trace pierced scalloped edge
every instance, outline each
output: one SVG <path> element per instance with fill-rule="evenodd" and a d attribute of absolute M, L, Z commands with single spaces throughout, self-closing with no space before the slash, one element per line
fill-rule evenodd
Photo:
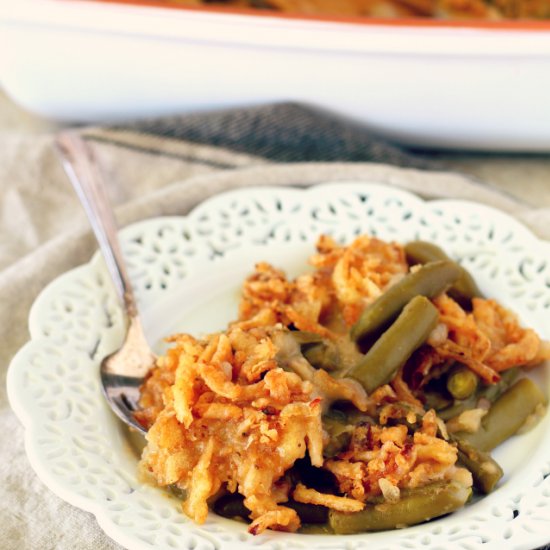
<path fill-rule="evenodd" d="M 56 279 L 38 296 L 30 315 L 31 341 L 14 357 L 8 373 L 8 392 L 11 405 L 25 427 L 25 445 L 31 464 L 44 483 L 65 501 L 94 514 L 103 530 L 114 540 L 127 547 L 140 550 L 157 546 L 188 549 L 261 547 L 278 548 L 401 548 L 451 547 L 464 548 L 491 548 L 504 544 L 523 549 L 547 543 L 550 512 L 550 424 L 547 417 L 537 430 L 523 437 L 521 447 L 532 449 L 527 462 L 494 494 L 446 518 L 404 530 L 342 537 L 270 533 L 251 539 L 242 525 L 211 515 L 204 526 L 196 526 L 182 517 L 176 500 L 135 480 L 135 458 L 129 450 L 123 431 L 103 402 L 96 379 L 96 358 L 117 346 L 122 336 L 122 317 L 106 284 L 103 264 L 96 254 L 91 262 Z M 376 232 L 380 237 L 403 240 L 421 237 L 438 242 L 473 271 L 487 289 L 491 289 L 548 339 L 549 335 L 544 320 L 550 310 L 550 244 L 540 241 L 516 220 L 492 208 L 463 201 L 423 201 L 409 193 L 373 183 L 327 184 L 304 190 L 270 187 L 231 191 L 204 202 L 185 218 L 157 218 L 129 226 L 121 232 L 124 251 L 131 256 L 131 270 L 139 300 L 146 313 L 163 295 L 216 262 L 222 262 L 249 242 L 261 247 L 275 243 L 287 246 L 312 242 L 323 231 L 348 240 L 359 232 Z M 74 310 L 81 302 L 89 305 L 93 315 L 104 315 L 107 320 L 97 345 L 75 336 L 79 320 Z M 73 422 L 89 439 L 94 452 L 77 449 L 66 424 L 77 417 L 84 423 Z M 83 413 L 55 409 L 55 403 L 72 402 L 70 397 L 78 399 L 73 410 L 82 405 Z M 519 452 L 519 441 L 505 443 L 507 455 Z M 67 382 L 72 375 L 87 381 L 87 387 Z M 82 285 L 90 287 L 85 300 L 78 296 Z M 46 451 L 48 438 L 60 445 Z M 103 296 L 99 301 L 96 281 L 100 280 Z M 99 421 L 86 425 L 86 413 Z M 76 302 L 67 295 L 77 287 Z M 45 421 L 48 414 L 55 415 L 49 426 Z M 103 445 L 105 457 L 94 454 Z M 29 402 L 29 391 L 39 395 Z M 86 439 L 77 442 L 86 449 Z M 54 366 L 61 374 L 53 375 Z"/>

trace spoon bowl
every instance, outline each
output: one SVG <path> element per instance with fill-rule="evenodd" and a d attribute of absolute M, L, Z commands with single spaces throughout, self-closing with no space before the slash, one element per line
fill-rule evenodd
<path fill-rule="evenodd" d="M 146 434 L 145 428 L 135 419 L 134 412 L 139 409 L 140 390 L 148 371 L 155 365 L 156 357 L 152 352 L 145 338 L 139 317 L 135 316 L 130 318 L 126 337 L 121 348 L 103 359 L 100 366 L 100 374 L 103 391 L 111 407 L 117 416 L 127 424 Z"/>

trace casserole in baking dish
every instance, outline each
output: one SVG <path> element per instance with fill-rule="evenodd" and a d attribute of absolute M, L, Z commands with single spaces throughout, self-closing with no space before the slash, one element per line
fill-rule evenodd
<path fill-rule="evenodd" d="M 550 21 L 437 21 L 429 19 L 377 19 L 286 14 L 209 5 L 189 7 L 161 2 L 46 0 L 23 0 L 0 4 L 0 79 L 7 93 L 27 108 L 57 119 L 90 121 L 113 120 L 288 100 L 316 104 L 362 121 L 383 135 L 405 144 L 476 149 L 550 151 L 550 108 L 546 97 L 550 84 Z"/>

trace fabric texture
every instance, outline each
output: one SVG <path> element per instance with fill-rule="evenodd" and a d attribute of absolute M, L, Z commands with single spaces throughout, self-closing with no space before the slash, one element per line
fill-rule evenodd
<path fill-rule="evenodd" d="M 434 170 L 438 164 L 425 158 L 408 153 L 373 135 L 363 127 L 348 119 L 316 107 L 291 103 L 261 107 L 218 111 L 208 115 L 196 114 L 144 121 L 115 128 L 162 138 L 169 138 L 220 147 L 255 155 L 277 162 L 335 161 L 361 162 L 366 161 Z"/>
<path fill-rule="evenodd" d="M 461 175 L 438 171 L 439 166 L 426 158 L 403 151 L 378 139 L 354 124 L 321 111 L 291 104 L 172 118 L 121 126 L 81 129 L 82 133 L 92 143 L 109 185 L 108 190 L 121 226 L 152 216 L 185 214 L 207 197 L 234 188 L 262 185 L 307 186 L 329 181 L 372 181 L 409 190 L 427 198 L 458 198 L 479 201 L 513 214 L 541 237 L 550 238 L 550 212 L 535 210 L 487 186 Z M 7 367 L 13 355 L 28 339 L 27 320 L 30 306 L 43 287 L 60 274 L 89 260 L 96 247 L 83 212 L 61 168 L 52 146 L 53 136 L 45 135 L 41 137 L 5 139 L 0 157 L 0 323 L 4 331 L 3 344 L 0 348 L 0 425 L 11 443 L 0 446 L 0 477 L 3 481 L 0 518 L 4 531 L 2 546 L 8 550 L 89 549 L 99 550 L 121 548 L 103 533 L 91 515 L 65 503 L 46 488 L 32 471 L 24 452 L 23 429 L 9 408 L 5 387 Z"/>

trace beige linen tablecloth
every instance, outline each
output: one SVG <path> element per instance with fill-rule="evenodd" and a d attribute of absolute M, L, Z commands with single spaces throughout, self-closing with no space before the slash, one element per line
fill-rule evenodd
<path fill-rule="evenodd" d="M 61 273 L 88 260 L 96 248 L 83 213 L 55 157 L 50 136 L 5 140 L 0 156 L 0 320 L 4 335 L 0 349 L 0 364 L 2 379 L 0 387 L 0 427 L 4 435 L 0 453 L 0 523 L 3 531 L 0 546 L 6 550 L 91 549 L 97 550 L 120 548 L 102 533 L 92 516 L 67 504 L 46 489 L 31 469 L 25 456 L 22 427 L 9 409 L 5 388 L 6 371 L 11 357 L 28 338 L 26 323 L 30 305 L 43 286 Z M 455 174 L 419 171 L 365 163 L 304 164 L 276 165 L 259 158 L 184 142 L 172 143 L 174 155 L 162 156 L 135 148 L 121 148 L 111 144 L 96 142 L 94 146 L 110 184 L 109 191 L 122 225 L 151 216 L 184 214 L 208 196 L 232 188 L 256 185 L 310 185 L 327 181 L 376 181 L 410 190 L 428 198 L 455 197 L 483 202 L 513 214 L 541 237 L 550 238 L 550 211 L 533 209 L 489 187 Z"/>

